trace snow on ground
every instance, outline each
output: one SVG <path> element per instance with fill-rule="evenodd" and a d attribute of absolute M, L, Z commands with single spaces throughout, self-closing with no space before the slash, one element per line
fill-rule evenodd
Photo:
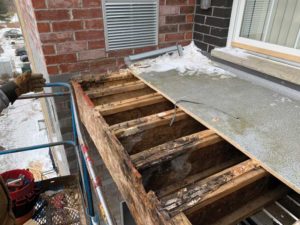
<path fill-rule="evenodd" d="M 19 22 L 18 16 L 16 12 L 14 15 L 13 14 L 9 20 L 10 23 L 14 23 Z M 9 21 L 1 21 L 0 19 L 0 24 L 4 24 L 8 22 Z"/>
<path fill-rule="evenodd" d="M 168 54 L 163 55 L 158 57 L 154 59 L 149 59 L 141 61 L 132 65 L 132 69 L 137 69 L 141 72 L 164 72 L 172 70 L 177 70 L 182 75 L 195 75 L 203 73 L 214 76 L 221 76 L 222 78 L 226 78 L 234 75 L 231 74 L 224 70 L 220 68 L 213 62 L 207 57 L 202 54 L 200 48 L 199 50 L 193 42 L 188 46 L 184 47 L 183 54 L 182 56 L 179 56 L 178 53 L 173 53 L 172 55 Z"/>
<path fill-rule="evenodd" d="M 46 129 L 39 129 L 39 120 L 44 120 L 41 105 L 39 100 L 31 99 L 27 100 L 19 100 L 17 101 L 2 112 L 0 118 L 0 145 L 6 149 L 10 149 L 20 147 L 25 147 L 40 144 L 48 143 L 48 139 Z M 53 169 L 51 159 L 49 153 L 49 149 L 42 149 L 44 150 L 31 151 L 0 156 L 0 173 L 11 169 L 30 168 L 38 169 L 41 172 L 49 171 Z M 15 48 L 24 46 L 24 42 L 23 39 L 7 39 L 2 35 L 11 28 L 0 29 L 0 46 L 4 51 L 0 56 L 1 57 L 10 58 L 15 64 L 18 72 L 21 72 L 21 67 L 22 63 L 19 56 L 15 56 Z M 13 40 L 16 44 L 14 45 L 10 44 Z M 53 176 L 53 174 L 47 177 Z"/>
<path fill-rule="evenodd" d="M 47 143 L 48 141 L 46 129 L 40 129 L 38 120 L 43 120 L 43 116 L 41 106 L 39 100 L 31 99 L 26 100 L 19 100 L 17 101 L 2 112 L 3 115 L 0 116 L 0 145 L 6 149 L 9 149 Z M 44 150 L 33 151 L 22 153 L 18 153 L 0 156 L 0 173 L 9 170 L 19 168 L 27 168 L 37 163 L 41 164 L 42 171 L 47 171 L 53 169 L 48 149 L 42 149 Z"/>
<path fill-rule="evenodd" d="M 4 52 L 1 55 L 0 53 L 0 57 L 9 58 L 13 64 L 16 72 L 21 73 L 21 68 L 23 63 L 21 62 L 20 57 L 15 55 L 15 52 L 16 48 L 22 47 L 24 46 L 24 42 L 23 38 L 15 39 L 8 39 L 4 37 L 4 33 L 9 30 L 14 29 L 16 29 L 20 31 L 21 33 L 21 29 L 13 28 L 2 28 L 4 29 L 0 29 L 0 45 Z M 10 43 L 15 42 L 14 46 Z"/>
<path fill-rule="evenodd" d="M 245 59 L 249 59 L 248 58 L 250 54 L 245 50 L 237 48 L 230 47 L 226 47 L 224 48 L 218 48 L 218 51 L 221 52 L 226 52 L 224 53 L 229 54 L 233 56 Z"/>

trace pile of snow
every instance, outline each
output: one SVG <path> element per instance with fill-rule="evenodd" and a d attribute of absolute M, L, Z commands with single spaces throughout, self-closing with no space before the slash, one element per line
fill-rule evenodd
<path fill-rule="evenodd" d="M 6 149 L 9 149 L 48 143 L 47 133 L 46 129 L 41 129 L 39 126 L 39 121 L 43 121 L 44 118 L 39 100 L 31 99 L 26 100 L 21 100 L 17 101 L 2 112 L 0 119 L 0 146 Z M 32 165 L 40 164 L 41 172 L 48 171 L 53 169 L 51 159 L 49 153 L 49 149 L 42 149 L 40 150 L 11 154 L 0 156 L 0 173 L 9 170 L 19 168 L 28 168 L 34 166 Z"/>
<path fill-rule="evenodd" d="M 164 72 L 172 70 L 177 70 L 180 75 L 190 75 L 205 74 L 214 76 L 218 75 L 222 76 L 229 77 L 229 75 L 234 76 L 229 73 L 221 68 L 220 68 L 211 60 L 207 57 L 202 54 L 200 48 L 199 50 L 193 42 L 184 48 L 182 56 L 179 56 L 177 52 L 172 54 L 166 54 L 161 56 L 154 59 L 149 59 L 133 64 L 131 68 L 136 69 L 140 72 Z"/>
<path fill-rule="evenodd" d="M 15 13 L 15 14 L 11 16 L 11 19 L 10 17 L 8 21 L 1 21 L 0 19 L 0 23 L 3 24 L 11 23 L 15 23 L 19 22 L 19 19 L 17 13 Z"/>
<path fill-rule="evenodd" d="M 220 48 L 219 47 L 218 52 L 223 52 L 227 54 L 229 54 L 235 57 L 243 58 L 244 59 L 248 59 L 249 55 L 250 55 L 248 51 L 238 48 L 227 47 L 225 48 Z"/>
<path fill-rule="evenodd" d="M 16 48 L 23 47 L 24 45 L 24 40 L 22 39 L 8 39 L 4 37 L 4 33 L 7 31 L 11 30 L 12 28 L 2 28 L 4 29 L 0 29 L 0 45 L 3 50 L 3 53 L 0 54 L 0 58 L 1 57 L 9 58 L 14 66 L 15 72 L 21 73 L 22 72 L 21 68 L 23 64 L 23 62 L 21 62 L 20 57 L 15 55 L 15 52 Z M 13 28 L 14 29 L 19 30 L 21 33 L 21 29 L 17 28 Z M 15 42 L 14 46 L 10 43 Z"/>

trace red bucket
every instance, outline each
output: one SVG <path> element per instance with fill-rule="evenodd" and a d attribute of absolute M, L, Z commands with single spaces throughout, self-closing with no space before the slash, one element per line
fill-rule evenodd
<path fill-rule="evenodd" d="M 16 218 L 21 217 L 29 213 L 33 208 L 36 202 L 38 196 L 38 192 L 36 188 L 35 187 L 34 178 L 32 174 L 32 173 L 27 170 L 21 169 L 15 169 L 17 170 L 13 170 L 2 173 L 1 175 L 8 188 L 13 207 L 13 211 L 16 217 Z"/>

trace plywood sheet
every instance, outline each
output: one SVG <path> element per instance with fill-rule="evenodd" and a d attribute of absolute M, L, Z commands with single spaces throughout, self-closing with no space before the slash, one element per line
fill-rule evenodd
<path fill-rule="evenodd" d="M 166 72 L 155 72 L 139 73 L 133 70 L 134 74 L 174 103 L 178 103 L 181 108 L 197 120 L 216 132 L 225 139 L 250 157 L 256 160 L 268 171 L 299 193 L 300 191 L 300 101 L 282 95 L 273 90 L 257 85 L 251 82 L 240 79 L 236 77 L 226 78 L 222 76 L 212 76 L 204 74 L 194 75 L 180 75 L 177 71 L 173 70 Z M 181 101 L 182 100 L 194 101 L 194 103 Z"/>

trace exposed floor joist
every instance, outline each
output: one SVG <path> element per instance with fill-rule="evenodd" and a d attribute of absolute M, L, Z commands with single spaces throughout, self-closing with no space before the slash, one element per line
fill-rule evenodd
<path fill-rule="evenodd" d="M 191 151 L 200 150 L 200 149 L 219 142 L 223 140 L 213 132 L 209 130 L 205 130 L 198 133 L 183 137 L 152 148 L 133 155 L 132 154 L 131 158 L 137 169 L 144 169 L 153 165 L 162 163 L 164 161 L 170 160 L 181 154 L 190 152 Z"/>
<path fill-rule="evenodd" d="M 237 224 L 244 219 L 252 215 L 260 210 L 265 206 L 268 204 L 273 202 L 288 192 L 288 188 L 282 185 L 267 193 L 252 200 L 248 202 L 243 206 L 238 209 L 232 213 L 227 215 L 216 222 L 212 224 L 215 225 L 225 225 L 223 224 L 230 225 L 235 225 Z"/>
<path fill-rule="evenodd" d="M 175 115 L 176 115 L 175 121 L 179 121 L 185 119 L 189 117 L 187 114 L 180 110 L 176 110 L 174 109 L 167 111 L 163 112 L 133 120 L 124 122 L 122 123 L 116 124 L 110 127 L 111 129 L 118 138 L 121 138 L 136 134 L 137 133 L 142 132 L 145 130 L 164 125 L 169 124 Z"/>
<path fill-rule="evenodd" d="M 147 85 L 141 81 L 131 81 L 133 82 L 128 82 L 123 84 L 119 84 L 108 87 L 98 90 L 97 89 L 95 90 L 87 91 L 86 94 L 91 98 L 97 98 L 110 95 L 124 93 L 129 91 L 133 91 L 142 89 L 146 87 L 147 87 Z"/>
<path fill-rule="evenodd" d="M 96 106 L 95 109 L 97 110 L 104 116 L 122 112 L 140 107 L 146 106 L 165 101 L 167 100 L 161 95 L 157 93 L 153 93 L 155 94 L 150 94 L 139 97 L 133 98 L 131 98 L 127 100 L 117 102 L 113 102 L 108 104 L 105 104 L 100 106 Z"/>
<path fill-rule="evenodd" d="M 147 225 L 192 225 L 218 223 L 231 224 L 253 213 L 282 194 L 276 182 L 257 162 L 250 159 L 214 132 L 192 118 L 180 108 L 174 110 L 174 105 L 161 94 L 154 91 L 129 73 L 125 73 L 118 75 L 99 77 L 92 76 L 92 82 L 85 78 L 82 84 L 82 90 L 78 84 L 74 84 L 76 96 L 79 100 L 79 111 L 83 121 L 130 209 L 138 225 L 144 225 L 146 220 Z M 213 220 L 205 214 L 205 210 L 214 210 L 219 208 L 221 212 Z M 230 210 L 227 210 L 226 200 L 231 201 Z M 274 190 L 268 188 L 275 183 Z M 92 100 L 95 105 L 87 104 Z M 248 196 L 239 198 L 239 194 Z M 170 124 L 171 120 L 175 124 Z"/>
<path fill-rule="evenodd" d="M 183 211 L 191 210 L 193 207 L 193 211 L 197 209 L 201 208 L 212 202 L 217 200 L 235 191 L 240 189 L 253 182 L 269 174 L 256 163 L 251 160 L 248 160 L 244 162 L 209 177 L 194 184 L 189 187 L 186 187 L 180 190 L 176 193 L 172 194 L 161 199 L 163 206 L 171 215 L 175 215 Z"/>

